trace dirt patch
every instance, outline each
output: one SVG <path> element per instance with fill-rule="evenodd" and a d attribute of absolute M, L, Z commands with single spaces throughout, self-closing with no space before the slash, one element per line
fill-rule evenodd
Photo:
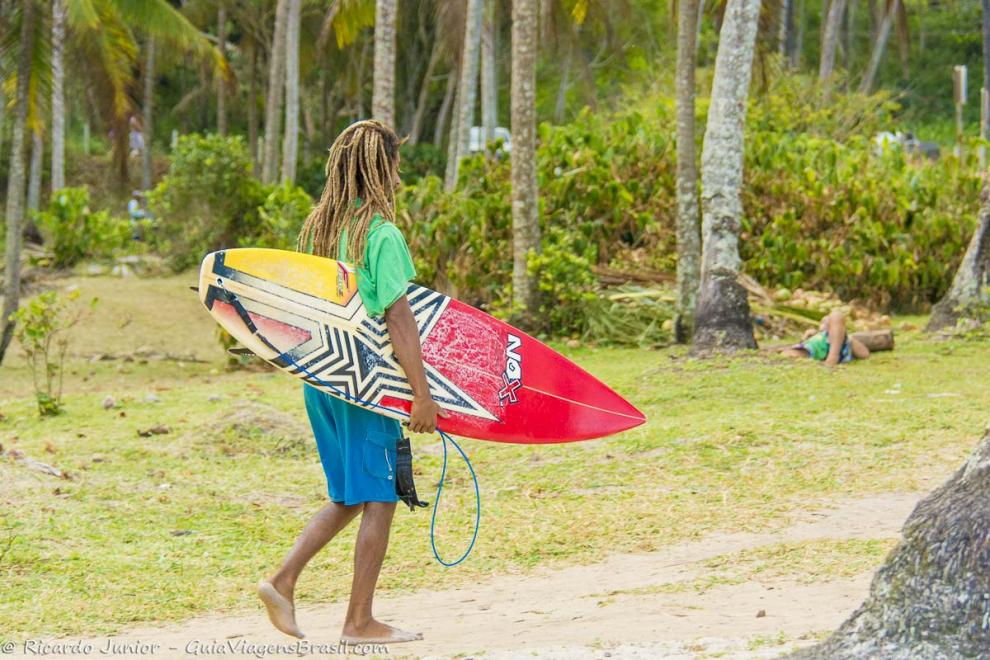
<path fill-rule="evenodd" d="M 422 657 L 466 655 L 495 657 L 602 658 L 607 651 L 613 657 L 772 657 L 792 647 L 812 643 L 817 636 L 837 626 L 861 602 L 868 590 L 871 573 L 811 583 L 787 575 L 710 588 L 702 592 L 650 593 L 645 587 L 690 579 L 703 571 L 705 559 L 764 546 L 820 539 L 869 539 L 898 537 L 902 523 L 922 494 L 898 493 L 845 501 L 827 509 L 798 513 L 790 526 L 761 533 L 718 533 L 649 554 L 615 554 L 596 564 L 494 578 L 472 586 L 375 599 L 378 617 L 425 633 L 426 640 L 392 649 L 397 654 Z M 188 643 L 245 639 L 255 644 L 291 641 L 271 629 L 259 605 L 253 614 L 204 616 L 181 624 L 130 630 L 125 638 L 161 644 L 164 655 L 181 653 Z M 298 619 L 312 642 L 333 643 L 347 606 L 345 602 L 301 608 Z M 602 592 L 619 592 L 602 604 Z"/>

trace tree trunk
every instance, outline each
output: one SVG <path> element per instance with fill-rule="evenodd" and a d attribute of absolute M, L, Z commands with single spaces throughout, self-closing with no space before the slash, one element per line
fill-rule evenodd
<path fill-rule="evenodd" d="M 852 65 L 854 52 L 853 49 L 855 30 L 855 24 L 857 0 L 848 0 L 846 8 L 845 29 L 843 55 L 843 66 L 848 70 Z"/>
<path fill-rule="evenodd" d="M 40 132 L 32 131 L 32 146 L 31 150 L 26 203 L 27 211 L 36 211 L 40 208 L 41 180 L 43 161 L 44 143 Z M 30 225 L 30 214 L 26 220 Z"/>
<path fill-rule="evenodd" d="M 840 30 L 847 0 L 832 0 L 823 29 L 823 40 L 819 71 L 819 80 L 822 86 L 822 100 L 825 105 L 830 102 L 832 80 L 837 48 L 839 42 Z"/>
<path fill-rule="evenodd" d="M 448 73 L 445 93 L 441 105 L 437 114 L 436 124 L 434 128 L 433 144 L 440 148 L 442 144 L 443 137 L 446 133 L 448 121 L 450 117 L 451 111 L 455 95 L 458 76 L 456 66 Z"/>
<path fill-rule="evenodd" d="M 376 0 L 376 13 L 374 35 L 374 70 L 372 116 L 390 127 L 395 127 L 395 89 L 396 25 L 396 0 Z"/>
<path fill-rule="evenodd" d="M 226 80 L 222 74 L 217 76 L 217 132 L 221 135 L 226 135 L 227 131 L 226 96 Z M 220 3 L 218 9 L 218 44 L 221 54 L 226 58 L 226 9 L 224 4 Z"/>
<path fill-rule="evenodd" d="M 513 305 L 523 313 L 523 320 L 530 326 L 534 325 L 537 309 L 537 288 L 535 279 L 527 270 L 529 253 L 539 252 L 540 242 L 536 169 L 536 119 L 535 115 L 536 87 L 535 69 L 537 54 L 537 11 L 536 0 L 513 0 L 512 7 L 511 129 L 513 134 L 511 157 L 513 243 Z"/>
<path fill-rule="evenodd" d="M 408 141 L 410 145 L 417 145 L 420 139 L 429 99 L 429 94 L 434 72 L 441 55 L 440 39 L 436 38 L 433 43 L 429 61 L 421 83 Z"/>
<path fill-rule="evenodd" d="M 299 44 L 301 13 L 301 0 L 288 0 L 285 58 L 286 64 L 285 91 L 285 131 L 282 156 L 282 181 L 294 184 L 298 151 L 299 121 L 299 102 L 300 98 L 299 81 L 300 77 Z"/>
<path fill-rule="evenodd" d="M 64 60 L 65 22 L 66 14 L 64 0 L 53 0 L 51 68 L 52 72 L 52 98 L 51 177 L 50 186 L 53 193 L 65 187 L 65 106 L 64 83 Z"/>
<path fill-rule="evenodd" d="M 982 0 L 982 19 L 983 63 L 983 88 L 990 91 L 990 0 Z"/>
<path fill-rule="evenodd" d="M 866 601 L 823 643 L 795 654 L 794 658 L 834 659 L 885 658 L 984 658 L 990 645 L 990 629 L 987 625 L 990 588 L 990 506 L 990 433 L 989 429 L 963 466 L 944 484 L 920 502 L 904 524 L 902 539 L 875 574 Z"/>
<path fill-rule="evenodd" d="M 560 79 L 557 92 L 554 111 L 554 123 L 558 124 L 563 123 L 564 115 L 566 108 L 566 96 L 570 86 L 570 79 L 574 56 L 576 36 L 572 36 L 561 67 Z"/>
<path fill-rule="evenodd" d="M 731 350 L 756 347 L 751 324 L 746 290 L 736 281 L 740 271 L 740 259 L 738 247 L 742 209 L 740 190 L 742 184 L 744 123 L 761 0 L 729 0 L 721 28 L 712 86 L 711 101 L 702 155 L 702 202 L 703 226 L 702 279 L 695 321 L 694 350 Z"/>
<path fill-rule="evenodd" d="M 155 42 L 154 38 L 149 38 L 147 46 L 144 87 L 143 112 L 143 139 L 144 143 L 142 151 L 142 189 L 146 191 L 151 189 L 153 169 L 152 151 L 153 131 L 153 108 L 155 73 Z"/>
<path fill-rule="evenodd" d="M 981 206 L 977 226 L 961 263 L 956 272 L 949 290 L 933 308 L 926 330 L 935 331 L 954 326 L 960 318 L 976 318 L 981 320 L 986 314 L 987 297 L 986 288 L 990 283 L 990 174 L 985 174 L 981 198 Z"/>
<path fill-rule="evenodd" d="M 265 113 L 264 143 L 262 173 L 262 182 L 273 183 L 278 179 L 278 148 L 280 140 L 283 97 L 286 67 L 286 36 L 288 5 L 291 0 L 277 0 L 276 17 L 269 66 L 268 89 Z"/>
<path fill-rule="evenodd" d="M 3 149 L 5 136 L 6 101 L 6 97 L 3 91 L 4 85 L 4 79 L 2 75 L 0 75 L 0 160 L 2 160 Z"/>
<path fill-rule="evenodd" d="M 453 165 L 447 172 L 452 172 L 446 182 L 446 188 L 451 191 L 456 185 L 460 160 L 468 155 L 470 132 L 474 122 L 478 82 L 480 46 L 483 17 L 483 0 L 468 0 L 465 27 L 464 43 L 458 90 L 457 123 L 457 139 Z"/>
<path fill-rule="evenodd" d="M 792 69 L 798 69 L 801 64 L 804 43 L 805 25 L 805 0 L 791 0 L 792 4 L 796 3 L 796 7 L 792 10 L 794 14 L 795 27 L 793 31 L 794 36 L 789 58 L 789 67 Z"/>
<path fill-rule="evenodd" d="M 3 329 L 0 335 L 0 365 L 13 338 L 14 324 L 11 315 L 18 309 L 20 290 L 20 255 L 24 214 L 26 137 L 26 128 L 29 100 L 32 57 L 34 48 L 35 18 L 34 0 L 24 0 L 23 5 L 19 55 L 18 60 L 16 103 L 8 178 L 5 215 L 6 223 L 4 293 L 3 311 L 0 320 Z"/>
<path fill-rule="evenodd" d="M 450 128 L 447 147 L 447 157 L 444 180 L 445 180 L 445 190 L 450 191 L 456 187 L 459 139 L 459 125 L 460 119 L 458 109 L 461 105 L 462 90 L 458 82 L 458 86 L 454 98 L 453 109 L 450 121 Z"/>
<path fill-rule="evenodd" d="M 253 175 L 257 177 L 259 173 L 257 110 L 258 106 L 257 91 L 257 71 L 258 49 L 255 43 L 251 48 L 249 79 L 249 88 L 247 108 L 248 139 L 252 162 Z"/>
<path fill-rule="evenodd" d="M 679 343 L 688 343 L 693 333 L 694 315 L 700 281 L 701 241 L 699 224 L 695 126 L 695 75 L 697 46 L 695 26 L 698 12 L 698 0 L 680 0 L 678 10 L 677 56 L 676 67 L 677 177 L 677 312 L 675 320 L 675 340 Z"/>
<path fill-rule="evenodd" d="M 486 145 L 495 138 L 495 130 L 497 126 L 497 104 L 498 96 L 497 87 L 496 54 L 496 9 L 494 0 L 486 0 L 484 20 L 481 44 L 481 101 L 483 140 Z"/>
<path fill-rule="evenodd" d="M 859 93 L 868 93 L 872 92 L 879 69 L 896 15 L 899 10 L 900 0 L 893 0 L 887 12 L 881 21 L 878 33 L 866 72 L 859 88 Z"/>
<path fill-rule="evenodd" d="M 789 62 L 790 51 L 793 44 L 793 18 L 794 0 L 781 0 L 780 11 L 778 22 L 778 50 L 782 61 L 786 66 Z"/>

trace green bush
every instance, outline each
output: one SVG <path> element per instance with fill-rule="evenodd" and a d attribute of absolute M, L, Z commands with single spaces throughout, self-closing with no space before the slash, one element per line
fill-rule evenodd
<path fill-rule="evenodd" d="M 296 236 L 312 204 L 312 200 L 303 189 L 287 185 L 265 186 L 253 178 L 250 156 L 242 138 L 193 134 L 180 138 L 168 173 L 149 195 L 149 206 L 155 218 L 155 243 L 159 251 L 174 269 L 179 270 L 198 264 L 206 253 L 225 247 L 256 246 L 290 249 L 294 247 Z"/>
<path fill-rule="evenodd" d="M 49 291 L 32 298 L 11 316 L 16 324 L 16 335 L 31 368 L 39 415 L 50 416 L 59 414 L 62 409 L 62 390 L 63 366 L 68 344 L 67 331 L 81 319 L 82 311 L 70 304 L 79 297 L 79 291 L 73 291 L 64 297 L 53 291 Z M 94 298 L 89 306 L 95 306 L 98 300 Z"/>
<path fill-rule="evenodd" d="M 885 95 L 836 95 L 833 105 L 819 109 L 817 86 L 807 79 L 790 77 L 774 82 L 767 94 L 751 101 L 746 137 L 741 250 L 745 271 L 767 285 L 821 289 L 887 307 L 915 310 L 933 302 L 946 290 L 975 222 L 979 187 L 977 172 L 962 169 L 953 158 L 924 163 L 897 152 L 877 156 L 870 140 L 877 130 L 890 126 L 898 107 Z M 537 155 L 544 254 L 533 259 L 543 297 L 541 329 L 556 335 L 586 334 L 595 315 L 615 305 L 588 304 L 595 287 L 587 281 L 595 265 L 622 270 L 672 272 L 676 267 L 675 140 L 671 98 L 650 97 L 616 114 L 581 112 L 574 122 L 561 126 L 541 125 Z M 511 243 L 511 189 L 508 163 L 475 156 L 462 162 L 458 190 L 446 194 L 438 178 L 428 176 L 401 190 L 399 208 L 421 279 L 472 303 L 500 313 L 509 309 L 512 264 Z M 562 286 L 554 277 L 578 278 L 574 287 Z M 700 103 L 698 125 L 704 127 L 706 104 Z"/>
<path fill-rule="evenodd" d="M 34 217 L 44 237 L 46 246 L 52 253 L 53 267 L 69 267 L 86 258 L 107 258 L 131 244 L 133 229 L 129 219 L 113 217 L 105 210 L 91 211 L 89 191 L 86 187 L 61 189 L 53 195 L 47 209 L 36 213 Z"/>
<path fill-rule="evenodd" d="M 192 134 L 180 138 L 167 174 L 149 195 L 149 207 L 156 220 L 154 239 L 159 252 L 166 257 L 173 268 L 179 270 L 197 264 L 207 252 L 224 247 L 236 246 L 243 238 L 256 234 L 260 224 L 257 208 L 265 202 L 265 192 L 259 182 L 253 178 L 250 156 L 242 137 Z"/>
<path fill-rule="evenodd" d="M 302 189 L 286 183 L 265 188 L 269 192 L 257 210 L 259 221 L 256 233 L 241 240 L 241 245 L 282 249 L 295 249 L 299 232 L 313 205 L 313 199 Z"/>

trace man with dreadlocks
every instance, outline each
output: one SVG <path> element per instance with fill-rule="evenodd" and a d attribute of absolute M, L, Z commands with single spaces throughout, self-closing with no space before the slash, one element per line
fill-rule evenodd
<path fill-rule="evenodd" d="M 295 583 L 307 562 L 358 515 L 362 516 L 356 543 L 352 589 L 341 640 L 350 643 L 395 643 L 422 639 L 422 635 L 399 630 L 374 619 L 371 611 L 374 592 L 387 547 L 390 528 L 397 500 L 395 467 L 397 442 L 403 437 L 399 422 L 334 397 L 305 384 L 304 399 L 328 485 L 330 502 L 313 517 L 274 576 L 259 583 L 258 592 L 275 627 L 287 634 L 303 638 L 295 620 L 293 598 Z M 377 121 L 362 121 L 349 126 L 332 144 L 326 168 L 327 182 L 322 197 L 307 219 L 300 234 L 298 249 L 352 263 L 357 268 L 359 293 L 370 316 L 384 316 L 394 350 L 414 393 L 408 428 L 415 432 L 434 432 L 438 417 L 447 415 L 431 398 L 422 359 L 418 329 L 405 293 L 415 273 L 409 250 L 399 229 L 394 224 L 400 141 L 392 129 Z"/>

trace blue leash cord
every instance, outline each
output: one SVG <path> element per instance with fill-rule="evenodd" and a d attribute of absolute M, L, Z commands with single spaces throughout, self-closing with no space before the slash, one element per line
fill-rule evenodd
<path fill-rule="evenodd" d="M 480 490 L 476 474 L 468 457 L 456 441 L 442 430 L 437 429 L 443 443 L 443 463 L 431 520 L 430 533 L 431 548 L 437 561 L 445 567 L 453 567 L 464 561 L 470 554 L 476 542 L 480 526 L 481 505 Z M 470 472 L 474 486 L 476 498 L 476 519 L 472 539 L 466 551 L 454 562 L 446 562 L 441 558 L 436 547 L 435 536 L 436 517 L 446 473 L 448 454 L 447 444 L 448 440 L 462 457 Z M 267 346 L 279 354 L 276 359 L 289 363 L 318 384 L 336 393 L 339 397 L 365 407 L 379 409 L 394 413 L 398 412 L 409 419 L 410 415 L 352 396 L 333 385 L 324 381 L 294 360 L 287 352 L 281 352 L 266 338 L 262 335 L 250 317 L 247 311 L 233 293 L 227 290 L 218 279 L 217 284 L 226 294 L 228 299 L 248 329 Z"/>

